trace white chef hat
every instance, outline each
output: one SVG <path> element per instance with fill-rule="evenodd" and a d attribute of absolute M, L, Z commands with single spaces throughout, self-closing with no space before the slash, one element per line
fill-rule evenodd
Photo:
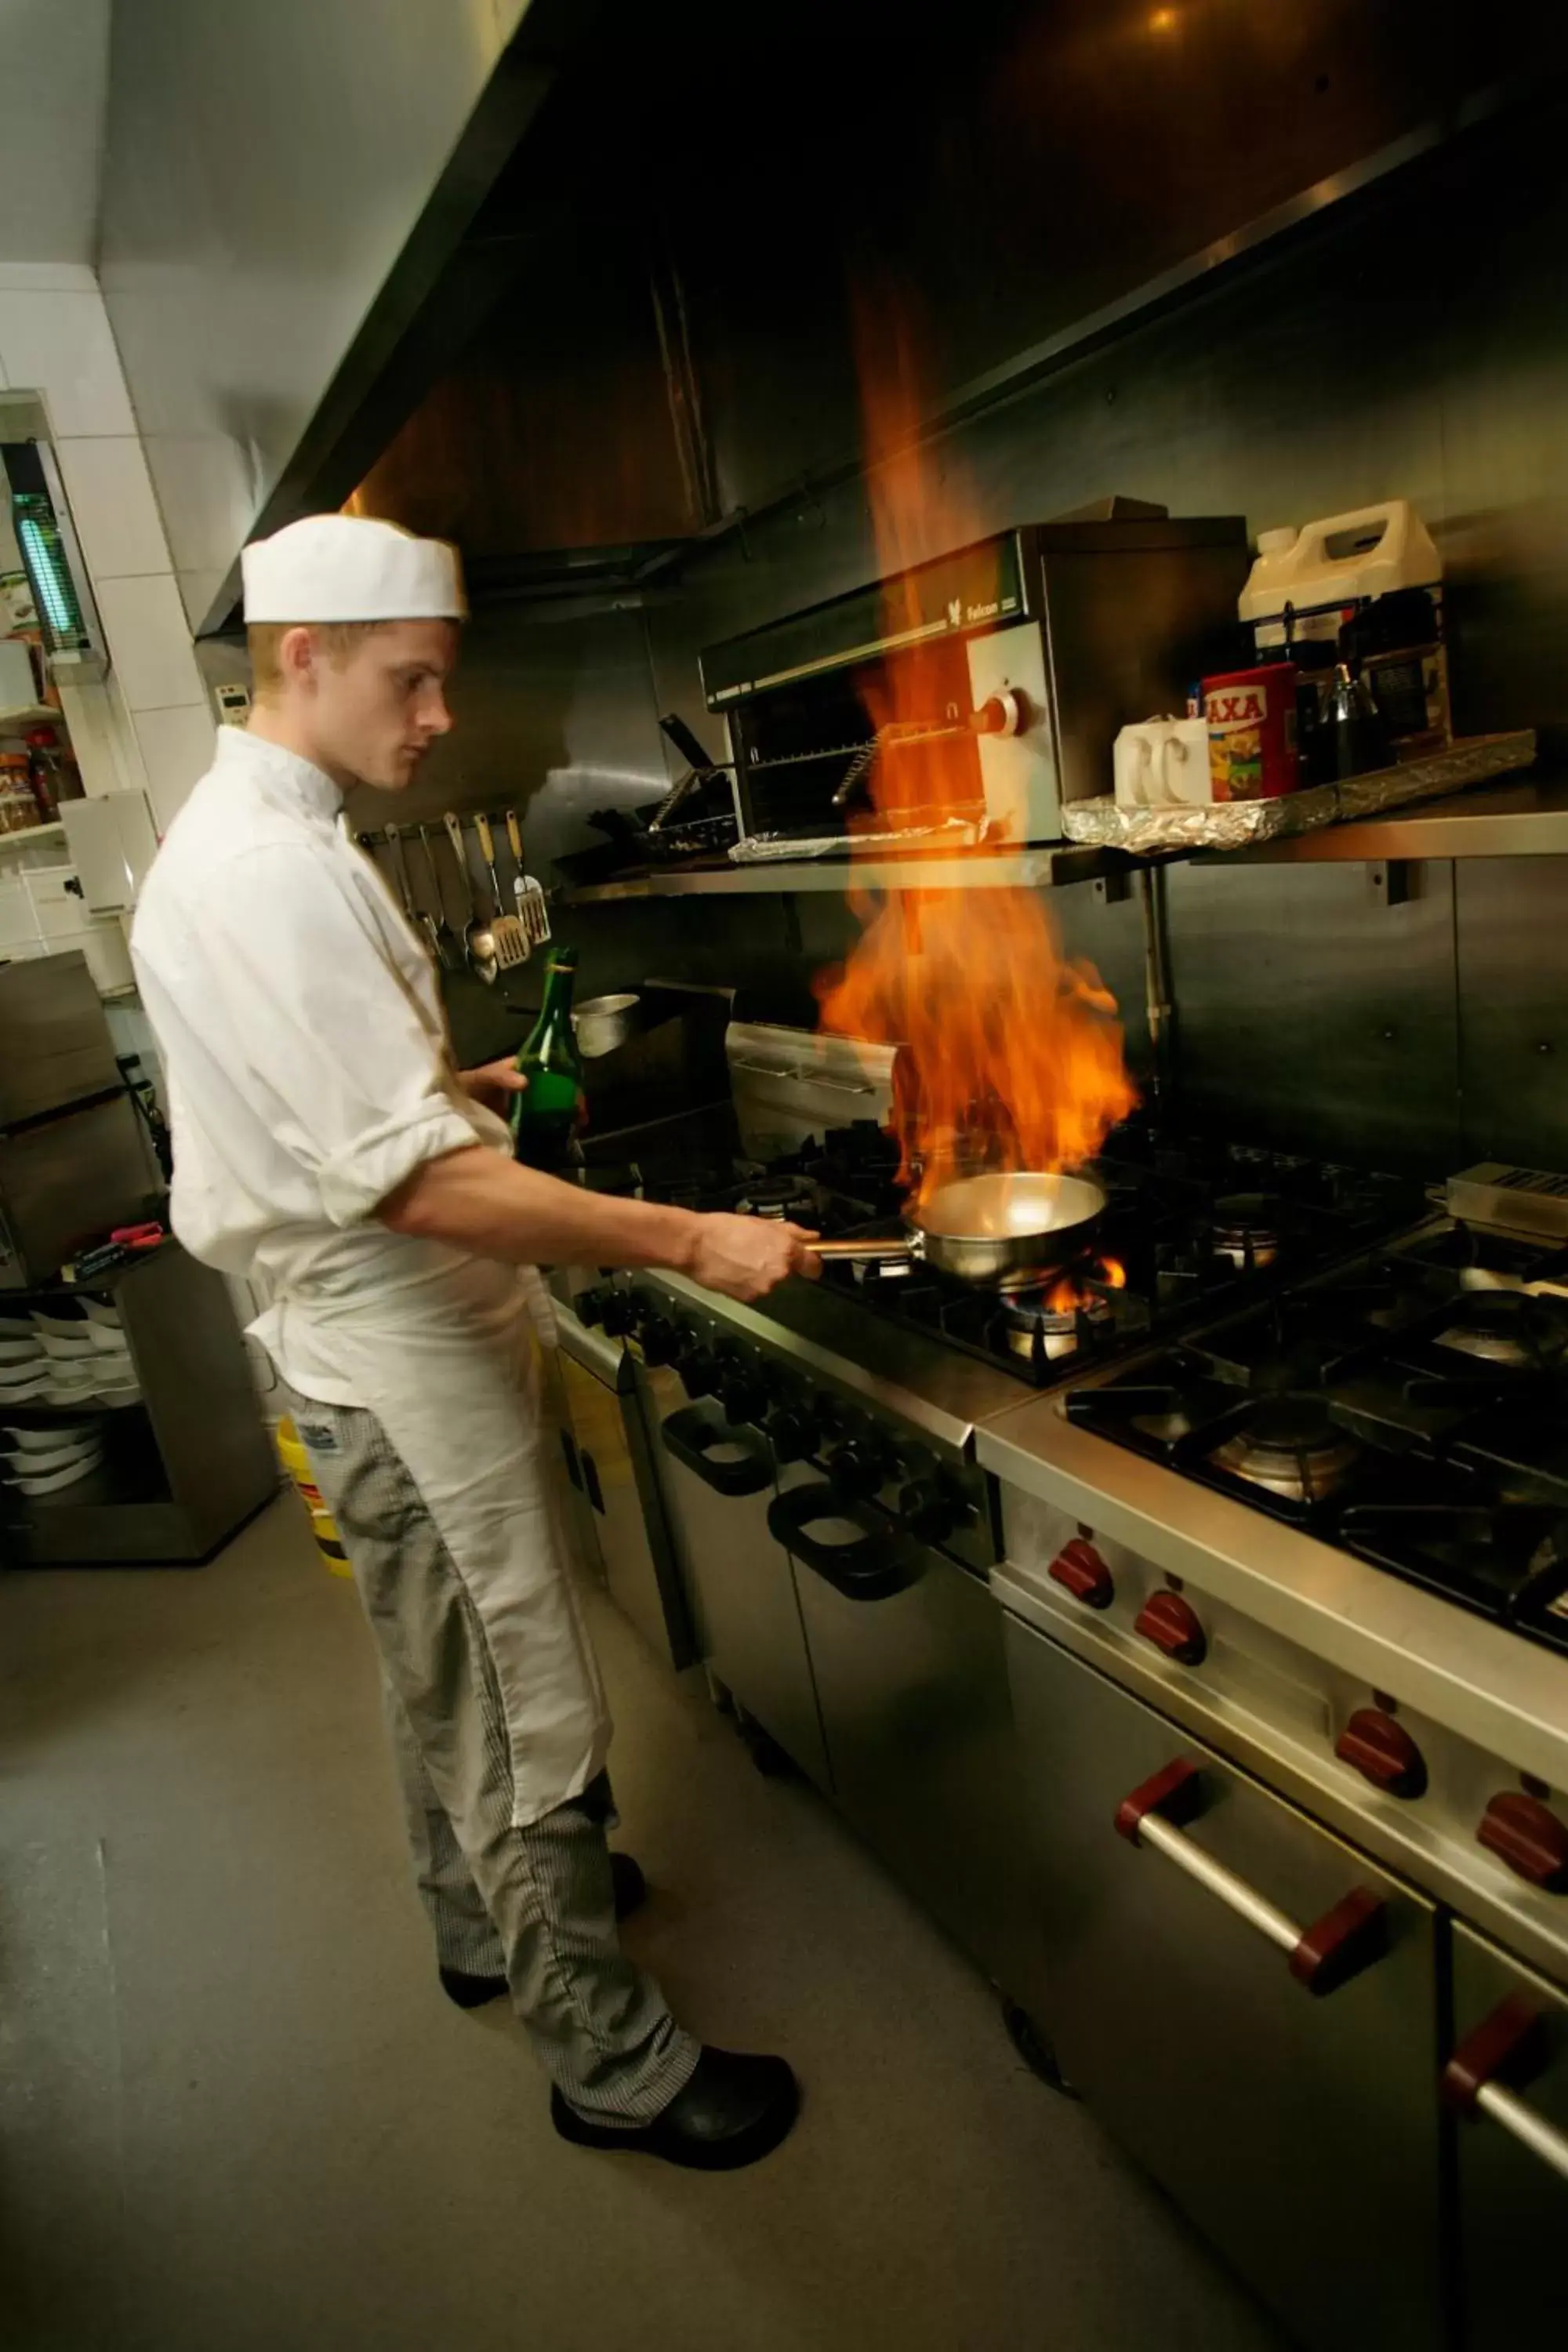
<path fill-rule="evenodd" d="M 306 517 L 243 549 L 242 558 L 245 620 L 248 623 L 321 623 L 384 622 L 425 618 L 462 619 L 467 610 L 457 551 L 445 541 L 420 538 L 384 520 L 333 513 Z"/>

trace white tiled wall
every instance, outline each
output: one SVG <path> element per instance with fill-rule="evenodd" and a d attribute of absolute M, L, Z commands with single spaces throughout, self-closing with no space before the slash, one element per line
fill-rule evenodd
<path fill-rule="evenodd" d="M 108 639 L 112 668 L 104 684 L 64 689 L 62 699 L 86 788 L 91 793 L 137 787 L 147 790 L 158 827 L 164 830 L 210 758 L 214 716 L 194 656 L 184 608 L 108 319 L 91 270 L 78 265 L 0 263 L 0 387 L 39 394 L 47 409 L 71 510 Z"/>

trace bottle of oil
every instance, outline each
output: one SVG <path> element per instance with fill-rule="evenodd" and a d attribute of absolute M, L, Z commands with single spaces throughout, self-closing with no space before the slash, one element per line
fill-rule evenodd
<path fill-rule="evenodd" d="M 517 1067 L 528 1082 L 526 1090 L 514 1097 L 510 1116 L 515 1157 L 525 1164 L 561 1174 L 573 1161 L 579 1095 L 584 1079 L 574 1030 L 572 1010 L 577 961 L 575 949 L 564 946 L 552 951 L 547 967 L 543 996 L 539 1014 L 517 1057 Z"/>

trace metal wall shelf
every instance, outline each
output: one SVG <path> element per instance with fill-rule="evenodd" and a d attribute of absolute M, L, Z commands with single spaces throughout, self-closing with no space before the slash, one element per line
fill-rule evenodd
<path fill-rule="evenodd" d="M 1533 779 L 1481 785 L 1444 799 L 1418 803 L 1379 815 L 1275 841 L 1244 851 L 1198 854 L 1204 864 L 1334 863 L 1568 855 L 1568 779 Z"/>
<path fill-rule="evenodd" d="M 703 869 L 676 868 L 560 891 L 558 903 L 570 907 L 620 900 L 708 895 L 767 895 L 843 892 L 850 888 L 894 891 L 1062 887 L 1126 871 L 1138 862 L 1119 850 L 1066 842 L 1005 853 L 981 850 L 884 858 L 792 860 Z"/>
<path fill-rule="evenodd" d="M 1404 861 L 1568 855 L 1568 777 L 1490 782 L 1451 796 L 1239 850 L 1174 853 L 1208 866 Z M 560 892 L 564 906 L 668 897 L 915 889 L 1052 887 L 1126 873 L 1149 862 L 1115 848 L 1063 842 L 1005 854 L 979 850 L 900 858 L 803 860 L 699 870 L 678 868 Z"/>

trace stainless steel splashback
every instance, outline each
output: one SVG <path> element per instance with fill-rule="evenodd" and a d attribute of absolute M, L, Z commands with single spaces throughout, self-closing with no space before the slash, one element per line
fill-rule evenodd
<path fill-rule="evenodd" d="M 809 1137 L 863 1119 L 885 1126 L 891 1110 L 894 1047 L 773 1024 L 735 1023 L 726 1032 L 725 1047 L 742 1151 L 763 1162 L 798 1148 Z"/>

